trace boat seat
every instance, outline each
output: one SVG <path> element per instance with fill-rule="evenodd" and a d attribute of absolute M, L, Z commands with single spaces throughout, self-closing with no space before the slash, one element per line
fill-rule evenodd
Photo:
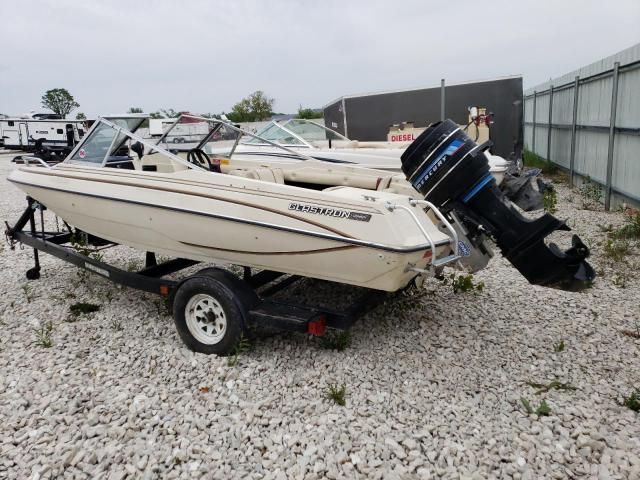
<path fill-rule="evenodd" d="M 273 183 L 283 184 L 285 183 L 282 169 L 277 168 L 257 167 L 258 168 L 244 169 L 237 169 L 229 171 L 229 175 L 258 180 Z"/>

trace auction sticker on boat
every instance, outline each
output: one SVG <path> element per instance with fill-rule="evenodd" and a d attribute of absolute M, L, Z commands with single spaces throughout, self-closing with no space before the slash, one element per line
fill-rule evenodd
<path fill-rule="evenodd" d="M 293 202 L 289 204 L 288 209 L 300 212 L 347 219 L 360 221 L 369 222 L 371 218 L 371 214 L 359 212 L 333 208 L 324 207 Z"/>
<path fill-rule="evenodd" d="M 86 151 L 84 149 L 80 149 L 78 153 L 79 158 L 85 158 L 86 156 Z"/>

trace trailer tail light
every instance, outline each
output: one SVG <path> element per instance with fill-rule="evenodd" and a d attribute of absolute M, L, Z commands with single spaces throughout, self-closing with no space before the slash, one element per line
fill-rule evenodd
<path fill-rule="evenodd" d="M 428 258 L 432 256 L 432 251 L 430 250 L 426 250 L 422 258 L 425 259 L 423 258 Z"/>
<path fill-rule="evenodd" d="M 326 331 L 326 316 L 322 315 L 313 320 L 308 322 L 307 333 L 314 336 L 323 336 Z"/>
<path fill-rule="evenodd" d="M 159 293 L 162 295 L 166 296 L 169 295 L 169 286 L 167 285 L 160 285 L 159 289 Z"/>

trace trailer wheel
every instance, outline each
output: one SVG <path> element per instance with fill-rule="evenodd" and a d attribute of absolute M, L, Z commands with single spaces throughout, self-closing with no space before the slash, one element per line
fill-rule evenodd
<path fill-rule="evenodd" d="M 215 278 L 210 275 L 197 275 L 186 280 L 177 290 L 173 304 L 173 315 L 177 330 L 181 338 L 188 348 L 199 353 L 225 355 L 232 353 L 245 330 L 245 314 L 244 307 L 227 282 L 220 278 Z"/>

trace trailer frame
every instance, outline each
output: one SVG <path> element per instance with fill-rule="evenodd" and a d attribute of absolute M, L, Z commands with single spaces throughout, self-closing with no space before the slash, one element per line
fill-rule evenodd
<path fill-rule="evenodd" d="M 44 213 L 47 207 L 27 196 L 27 207 L 13 226 L 6 222 L 5 236 L 12 250 L 18 243 L 33 248 L 34 266 L 25 273 L 29 280 L 39 279 L 41 270 L 39 252 L 47 253 L 75 266 L 89 271 L 117 284 L 166 297 L 172 307 L 175 295 L 183 283 L 190 279 L 205 275 L 204 270 L 178 279 L 165 277 L 201 263 L 192 259 L 175 258 L 159 263 L 154 252 L 145 252 L 145 265 L 141 270 L 133 272 L 127 271 L 78 250 L 77 241 L 80 237 L 83 244 L 102 249 L 112 247 L 118 244 L 73 228 L 63 221 L 66 231 L 46 231 L 44 225 Z M 247 310 L 246 327 L 252 331 L 270 330 L 300 332 L 322 337 L 328 329 L 347 330 L 362 316 L 395 294 L 369 289 L 347 308 L 342 310 L 309 305 L 292 301 L 285 301 L 272 298 L 276 293 L 284 290 L 305 277 L 268 270 L 253 271 L 248 267 L 244 267 L 243 277 L 235 276 L 256 294 L 258 301 Z M 229 270 L 213 267 L 218 271 L 231 273 Z"/>

